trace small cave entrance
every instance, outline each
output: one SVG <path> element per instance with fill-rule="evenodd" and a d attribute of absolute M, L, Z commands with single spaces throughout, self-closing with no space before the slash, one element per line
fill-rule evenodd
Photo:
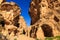
<path fill-rule="evenodd" d="M 44 36 L 47 37 L 53 37 L 52 28 L 47 24 L 43 24 L 41 27 L 44 33 Z"/>

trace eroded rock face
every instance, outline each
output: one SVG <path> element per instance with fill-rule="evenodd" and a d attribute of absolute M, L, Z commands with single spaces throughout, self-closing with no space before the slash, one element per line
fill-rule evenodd
<path fill-rule="evenodd" d="M 24 37 L 25 39 L 28 38 L 28 40 L 34 40 L 33 38 L 29 38 L 29 37 L 27 37 L 27 26 L 25 21 L 23 17 L 19 15 L 21 14 L 21 11 L 18 5 L 13 2 L 5 2 L 0 5 L 2 7 L 0 8 L 1 10 L 0 10 L 0 31 L 3 35 L 6 36 L 8 40 L 14 40 L 16 36 L 17 38 L 16 38 L 17 40 L 21 40 L 21 38 L 20 37 L 22 37 L 22 39 L 24 40 Z M 19 39 L 18 36 L 19 36 Z M 21 36 L 22 35 L 22 36 Z M 26 37 L 26 38 L 25 38 Z"/>
<path fill-rule="evenodd" d="M 5 24 L 9 25 L 7 24 L 13 24 L 18 27 L 20 27 L 16 25 L 18 25 L 19 16 L 20 12 L 20 8 L 14 3 L 12 2 L 8 3 L 10 2 L 5 2 L 1 4 L 1 9 L 0 7 L 1 10 L 0 15 L 1 13 L 4 18 L 5 22 Z M 14 10 L 14 8 L 15 8 L 15 9 Z"/>
<path fill-rule="evenodd" d="M 6 0 L 0 0 L 0 4 L 4 2 L 6 2 Z"/>
<path fill-rule="evenodd" d="M 1 10 L 0 10 L 0 28 L 1 30 L 0 31 L 3 35 L 7 37 L 8 40 L 11 40 L 10 38 L 20 35 L 19 36 L 23 34 L 24 35 L 26 34 L 26 30 L 27 30 L 26 27 L 27 26 L 24 19 L 22 16 L 20 16 L 21 13 L 20 12 L 21 10 L 20 9 L 19 6 L 13 2 L 5 2 L 0 5 L 0 8 Z M 20 40 L 19 37 L 18 40 Z M 13 39 L 12 40 L 13 40 Z"/>
<path fill-rule="evenodd" d="M 28 28 L 28 36 L 32 38 L 35 38 L 44 40 L 44 34 L 41 28 L 40 26 L 39 28 L 39 24 L 31 26 Z"/>
<path fill-rule="evenodd" d="M 4 35 L 0 33 L 0 40 L 9 40 L 5 37 L 7 36 L 4 36 Z"/>
<path fill-rule="evenodd" d="M 4 39 L 5 37 L 9 40 L 16 40 L 14 39 L 19 40 L 26 40 L 24 39 L 29 40 L 41 39 L 44 40 L 46 36 L 47 37 L 52 37 L 60 35 L 60 26 L 59 28 L 60 24 L 60 13 L 59 15 L 60 11 L 60 1 L 58 0 L 32 0 L 31 5 L 30 3 L 30 8 L 29 13 L 31 17 L 32 21 L 31 19 L 31 26 L 29 27 L 27 27 L 26 23 L 23 17 L 19 15 L 22 13 L 20 13 L 21 11 L 18 5 L 17 5 L 13 2 L 3 2 L 0 6 L 0 10 L 1 8 L 0 13 L 0 32 L 5 36 Z"/>
<path fill-rule="evenodd" d="M 27 27 L 25 26 L 27 26 L 25 21 L 23 17 L 22 16 L 18 17 L 21 19 L 19 21 L 20 25 L 18 26 L 25 28 Z"/>
<path fill-rule="evenodd" d="M 43 37 L 53 37 L 54 36 L 60 35 L 60 27 L 59 26 L 60 26 L 60 14 L 59 14 L 60 13 L 59 11 L 60 11 L 60 1 L 59 0 L 32 0 L 30 5 L 29 14 L 30 14 L 32 20 L 31 20 L 31 25 L 35 25 L 30 28 L 31 33 L 30 33 L 31 36 L 30 37 L 32 37 L 33 36 L 33 38 L 37 36 L 38 39 L 39 39 L 39 36 L 41 38 L 41 36 Z M 36 27 L 36 25 L 38 25 L 39 24 L 39 26 Z M 35 29 L 37 28 L 37 33 Z M 38 32 L 39 30 L 42 30 L 42 31 Z M 40 36 L 40 34 L 43 34 Z M 32 30 L 34 31 L 32 32 Z M 35 35 L 37 35 L 35 36 Z M 38 14 L 38 15 L 37 15 Z M 36 27 L 36 28 L 35 27 Z M 40 29 L 39 29 L 40 28 Z M 34 30 L 33 29 L 34 29 Z M 36 32 L 36 33 L 35 32 Z M 32 35 L 33 34 L 33 35 Z M 39 34 L 39 35 L 38 34 Z M 43 36 L 42 36 L 43 35 Z"/>
<path fill-rule="evenodd" d="M 27 26 L 25 21 L 23 17 L 21 15 L 19 18 L 19 22 L 18 23 L 20 24 L 18 30 L 20 30 L 20 33 L 25 35 L 27 31 Z"/>
<path fill-rule="evenodd" d="M 49 12 L 46 10 L 52 9 L 50 10 L 54 10 L 59 13 L 60 13 L 59 10 L 60 12 L 60 8 L 59 4 L 60 6 L 60 1 L 58 0 L 52 0 L 54 1 L 50 0 L 32 0 L 30 5 L 29 14 L 30 14 L 32 21 L 31 19 L 31 24 L 33 24 L 37 22 L 41 17 L 43 15 L 45 15 Z"/>
<path fill-rule="evenodd" d="M 31 19 L 31 24 L 33 24 L 37 22 L 40 18 L 39 15 L 40 17 L 40 8 L 39 4 L 41 0 L 32 0 L 31 4 L 30 5 L 29 13 L 31 17 L 32 21 Z"/>

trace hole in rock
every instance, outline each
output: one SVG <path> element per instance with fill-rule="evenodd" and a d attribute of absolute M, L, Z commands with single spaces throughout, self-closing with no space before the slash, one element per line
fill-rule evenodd
<path fill-rule="evenodd" d="M 47 37 L 52 37 L 53 36 L 52 29 L 49 25 L 45 24 L 44 23 L 41 27 L 44 33 L 44 36 Z"/>

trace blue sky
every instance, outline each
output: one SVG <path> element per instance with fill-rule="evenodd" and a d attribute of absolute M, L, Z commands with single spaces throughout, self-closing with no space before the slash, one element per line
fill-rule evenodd
<path fill-rule="evenodd" d="M 21 16 L 23 16 L 25 20 L 27 25 L 30 26 L 30 23 L 31 19 L 29 15 L 29 11 L 28 13 L 29 9 L 29 7 L 31 0 L 6 0 L 9 2 L 13 1 L 14 2 L 21 8 Z"/>

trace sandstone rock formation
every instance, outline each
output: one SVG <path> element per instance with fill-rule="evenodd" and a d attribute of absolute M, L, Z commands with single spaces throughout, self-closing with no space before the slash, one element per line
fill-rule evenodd
<path fill-rule="evenodd" d="M 32 38 L 44 40 L 44 34 L 41 28 L 40 26 L 39 28 L 39 24 L 37 24 L 30 26 L 28 29 L 28 36 Z"/>
<path fill-rule="evenodd" d="M 39 39 L 43 40 L 46 38 L 44 37 L 49 37 L 60 36 L 60 26 L 59 28 L 60 24 L 60 13 L 59 15 L 60 11 L 60 0 L 32 0 L 30 5 L 29 12 L 30 15 L 32 20 L 31 19 L 31 23 L 30 27 L 27 27 L 26 23 L 23 17 L 24 16 L 19 15 L 21 14 L 21 10 L 17 4 L 13 2 L 5 2 L 5 0 L 1 0 L 0 3 L 0 36 L 1 34 L 0 39 L 3 40 L 34 40 L 38 39 L 41 40 Z"/>
<path fill-rule="evenodd" d="M 21 15 L 19 18 L 19 22 L 18 23 L 20 24 L 18 30 L 20 30 L 20 34 L 22 34 L 26 35 L 27 33 L 27 26 L 25 21 L 23 17 Z"/>
<path fill-rule="evenodd" d="M 0 40 L 7 40 L 6 36 L 5 36 L 2 34 L 0 34 Z"/>
<path fill-rule="evenodd" d="M 38 21 L 41 17 L 40 18 L 41 15 L 40 14 L 44 15 L 47 14 L 48 11 L 46 10 L 50 10 L 48 9 L 53 10 L 54 10 L 58 12 L 59 13 L 60 13 L 59 10 L 60 6 L 58 5 L 60 5 L 60 1 L 58 0 L 52 0 L 54 1 L 50 0 L 32 0 L 31 4 L 30 5 L 29 13 L 31 17 L 32 21 L 31 19 L 31 24 L 33 24 L 37 22 L 37 19 Z"/>
<path fill-rule="evenodd" d="M 21 15 L 20 17 L 21 11 L 21 10 L 18 5 L 13 2 L 3 2 L 5 3 L 1 3 L 0 8 L 0 33 L 2 34 L 0 38 L 2 40 L 36 40 L 33 38 L 31 38 L 26 35 L 28 35 L 27 32 L 28 34 L 27 29 L 28 29 L 25 21 L 23 17 Z M 3 38 L 2 39 L 2 37 L 3 37 Z"/>
<path fill-rule="evenodd" d="M 6 0 L 0 0 L 0 4 L 4 2 L 6 2 Z"/>
<path fill-rule="evenodd" d="M 37 22 L 40 18 L 40 8 L 39 4 L 41 0 L 32 0 L 32 1 L 30 5 L 29 13 L 31 17 L 32 21 L 31 19 L 31 25 Z"/>
<path fill-rule="evenodd" d="M 42 38 L 44 36 L 44 37 L 53 37 L 53 36 L 57 36 L 60 35 L 60 27 L 59 26 L 60 26 L 60 14 L 59 13 L 60 13 L 60 1 L 59 0 L 32 0 L 30 5 L 29 14 L 30 14 L 32 20 L 31 20 L 31 25 L 35 25 L 30 28 L 31 30 L 30 31 L 31 31 L 31 34 L 30 34 L 31 35 L 30 37 L 33 37 L 33 38 L 37 36 L 38 39 L 40 39 L 41 38 L 41 35 L 42 35 Z M 41 28 L 42 31 L 39 31 L 40 29 L 39 28 Z M 40 34 L 42 34 L 40 35 Z M 40 36 L 38 37 L 38 36 Z M 38 26 L 37 26 L 38 25 Z M 36 27 L 37 26 L 37 27 Z M 36 28 L 35 28 L 36 27 Z M 37 28 L 37 29 L 36 28 Z M 35 30 L 35 31 L 34 30 Z M 38 31 L 39 31 L 39 32 Z M 32 35 L 33 34 L 33 35 Z M 38 34 L 39 34 L 39 35 Z M 40 37 L 40 38 L 39 38 Z"/>

